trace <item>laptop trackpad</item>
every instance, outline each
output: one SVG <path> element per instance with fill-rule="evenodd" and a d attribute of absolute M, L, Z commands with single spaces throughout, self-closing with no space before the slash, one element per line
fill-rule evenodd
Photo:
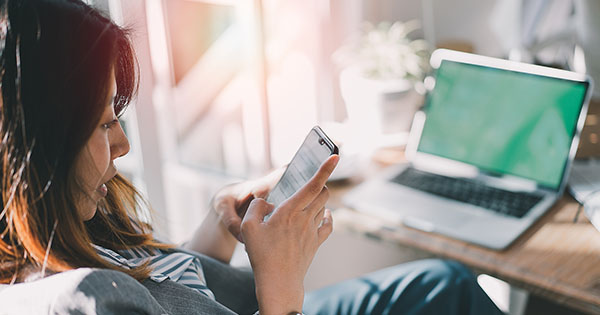
<path fill-rule="evenodd" d="M 406 208 L 411 207 L 411 209 L 399 210 L 403 213 L 401 221 L 404 225 L 421 230 L 432 232 L 438 230 L 444 230 L 460 228 L 472 220 L 472 214 L 465 208 L 470 206 L 444 200 L 438 200 L 436 197 L 430 196 L 423 198 L 418 192 L 413 195 L 405 195 L 406 204 Z"/>
<path fill-rule="evenodd" d="M 473 212 L 469 210 L 470 205 L 456 202 L 445 199 L 399 185 L 386 182 L 375 181 L 363 184 L 357 189 L 345 196 L 344 203 L 362 212 L 368 212 L 392 221 L 401 222 L 405 225 L 414 228 L 427 231 L 446 230 L 459 228 L 473 219 Z"/>

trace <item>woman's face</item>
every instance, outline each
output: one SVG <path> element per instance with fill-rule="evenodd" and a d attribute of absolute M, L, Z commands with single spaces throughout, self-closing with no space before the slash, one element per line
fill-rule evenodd
<path fill-rule="evenodd" d="M 113 73 L 111 80 L 112 84 L 106 99 L 105 108 L 99 123 L 94 130 L 82 151 L 78 155 L 76 159 L 76 172 L 82 193 L 77 196 L 78 210 L 84 221 L 91 219 L 94 215 L 99 201 L 107 195 L 107 188 L 105 184 L 107 182 L 116 175 L 117 171 L 113 163 L 115 159 L 128 153 L 130 148 L 129 143 L 121 126 L 114 112 L 113 101 L 116 89 L 116 84 Z"/>

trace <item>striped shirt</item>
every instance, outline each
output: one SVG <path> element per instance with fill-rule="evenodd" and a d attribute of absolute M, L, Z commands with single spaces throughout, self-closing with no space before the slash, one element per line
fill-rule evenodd
<path fill-rule="evenodd" d="M 130 269 L 137 267 L 149 261 L 150 273 L 150 279 L 158 283 L 168 279 L 188 287 L 196 290 L 214 300 L 215 298 L 213 293 L 207 286 L 201 263 L 198 257 L 186 253 L 166 250 L 140 248 L 140 247 L 123 250 L 115 251 L 95 245 L 93 245 L 99 255 L 104 259 L 113 265 Z"/>

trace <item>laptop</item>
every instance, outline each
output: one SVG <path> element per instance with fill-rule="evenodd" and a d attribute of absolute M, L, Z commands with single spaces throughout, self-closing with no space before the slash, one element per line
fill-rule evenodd
<path fill-rule="evenodd" d="M 566 185 L 570 166 L 576 152 L 592 89 L 591 79 L 586 75 L 550 68 L 448 50 L 440 49 L 433 53 L 430 61 L 435 73 L 424 81 L 427 91 L 423 110 L 415 113 L 406 150 L 407 162 L 387 169 L 382 174 L 359 185 L 342 197 L 344 204 L 359 211 L 382 217 L 392 225 L 399 224 L 426 231 L 437 233 L 492 249 L 500 250 L 506 248 L 552 206 L 562 195 Z"/>

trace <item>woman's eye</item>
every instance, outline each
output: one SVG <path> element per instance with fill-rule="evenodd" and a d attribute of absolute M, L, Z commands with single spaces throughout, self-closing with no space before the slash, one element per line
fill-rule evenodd
<path fill-rule="evenodd" d="M 103 124 L 102 123 L 102 128 L 107 130 L 111 128 L 113 126 L 118 123 L 118 120 L 116 119 L 113 120 L 107 123 Z"/>

